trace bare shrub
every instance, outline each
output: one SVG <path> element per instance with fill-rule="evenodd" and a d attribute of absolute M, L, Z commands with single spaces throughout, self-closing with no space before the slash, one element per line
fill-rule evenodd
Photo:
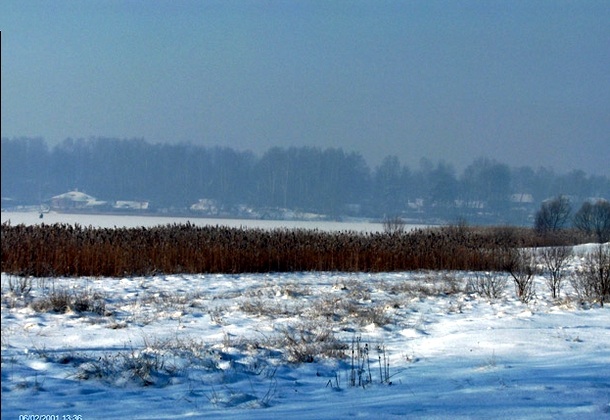
<path fill-rule="evenodd" d="M 121 353 L 121 371 L 131 379 L 135 380 L 144 386 L 157 385 L 163 385 L 169 383 L 169 378 L 175 371 L 177 367 L 167 362 L 165 355 L 166 351 L 164 346 L 149 346 L 142 349 L 131 349 L 130 351 Z"/>
<path fill-rule="evenodd" d="M 438 295 L 440 294 L 451 295 L 462 292 L 464 289 L 462 282 L 453 272 L 445 272 L 427 271 L 423 278 L 416 280 L 415 284 L 410 286 L 404 285 L 403 289 L 419 295 L 430 296 Z"/>
<path fill-rule="evenodd" d="M 95 359 L 87 360 L 78 363 L 76 372 L 74 375 L 75 378 L 80 380 L 103 379 L 108 379 L 113 377 L 116 375 L 117 363 L 114 356 L 109 355 L 102 355 Z"/>
<path fill-rule="evenodd" d="M 32 289 L 32 278 L 27 276 L 12 276 L 8 276 L 8 285 L 9 291 L 22 297 L 27 297 L 30 293 Z"/>
<path fill-rule="evenodd" d="M 47 296 L 36 300 L 31 303 L 30 307 L 37 312 L 48 312 L 65 313 L 70 309 L 72 298 L 70 292 L 64 289 L 57 290 L 53 289 Z"/>
<path fill-rule="evenodd" d="M 572 255 L 572 247 L 560 246 L 558 247 L 547 247 L 540 250 L 538 255 L 547 272 L 546 283 L 552 295 L 552 299 L 556 299 L 560 296 L 561 289 L 565 276 L 566 267 Z"/>
<path fill-rule="evenodd" d="M 384 219 L 382 223 L 383 229 L 385 233 L 392 234 L 401 234 L 405 232 L 406 223 L 401 217 L 397 216 L 395 217 L 389 217 Z"/>
<path fill-rule="evenodd" d="M 439 292 L 445 294 L 450 295 L 459 293 L 463 292 L 463 284 L 460 280 L 456 275 L 452 273 L 445 272 L 440 275 L 437 281 L 438 287 Z"/>
<path fill-rule="evenodd" d="M 513 279 L 515 285 L 517 297 L 524 303 L 528 302 L 535 296 L 534 283 L 534 277 L 538 272 L 536 264 L 535 252 L 531 249 L 515 248 L 512 252 L 506 268 Z"/>
<path fill-rule="evenodd" d="M 469 277 L 467 283 L 466 290 L 470 292 L 474 292 L 484 297 L 491 299 L 496 299 L 501 297 L 505 290 L 508 279 L 506 276 L 501 273 L 495 272 L 478 272 Z"/>
<path fill-rule="evenodd" d="M 370 302 L 362 303 L 362 300 L 370 300 L 370 295 L 368 291 L 363 295 L 360 295 L 361 289 L 345 289 L 347 292 L 347 296 L 326 296 L 316 300 L 312 306 L 312 317 L 321 318 L 328 322 L 341 325 L 352 324 L 355 322 L 360 325 L 367 325 L 374 324 L 381 327 L 387 325 L 392 322 L 392 318 L 387 314 L 386 308 L 386 304 L 382 302 Z"/>
<path fill-rule="evenodd" d="M 176 375 L 180 367 L 172 362 L 176 353 L 173 343 L 169 341 L 149 340 L 145 339 L 143 348 L 132 347 L 128 350 L 110 354 L 104 354 L 94 358 L 72 357 L 68 359 L 77 366 L 75 377 L 81 380 L 97 379 L 111 382 L 120 381 L 131 381 L 141 386 L 163 386 L 168 384 L 171 377 Z"/>
<path fill-rule="evenodd" d="M 341 297 L 333 295 L 328 295 L 314 301 L 312 305 L 312 315 L 315 317 L 323 318 L 327 321 L 338 322 L 336 323 L 342 322 L 345 317 L 350 313 L 353 313 L 355 304 L 351 299 L 342 299 Z"/>
<path fill-rule="evenodd" d="M 225 325 L 224 317 L 226 310 L 226 308 L 222 307 L 216 307 L 208 310 L 208 315 L 209 315 L 212 322 L 218 325 Z"/>
<path fill-rule="evenodd" d="M 309 323 L 300 324 L 284 327 L 280 332 L 280 341 L 282 346 L 285 350 L 288 361 L 295 363 L 311 363 L 321 358 L 343 358 L 345 355 L 346 345 L 337 339 L 330 325 L 319 323 L 311 322 Z"/>
<path fill-rule="evenodd" d="M 265 301 L 259 298 L 246 298 L 241 302 L 240 306 L 240 310 L 245 313 L 259 316 L 266 315 L 273 313 L 272 309 L 265 302 Z"/>
<path fill-rule="evenodd" d="M 1 297 L 2 304 L 14 309 L 19 306 L 25 306 L 30 299 L 30 293 L 32 289 L 32 278 L 30 277 L 7 275 L 7 280 L 2 282 Z"/>
<path fill-rule="evenodd" d="M 294 315 L 295 310 L 291 310 L 287 305 L 281 305 L 274 301 L 271 301 L 258 298 L 245 298 L 239 305 L 240 310 L 244 313 L 259 316 L 267 316 L 271 318 L 276 318 L 283 315 Z"/>
<path fill-rule="evenodd" d="M 610 299 L 610 246 L 599 244 L 592 252 L 585 255 L 583 263 L 578 271 L 571 276 L 570 281 L 572 286 L 579 297 L 583 300 L 598 300 L 603 307 L 605 300 Z"/>
<path fill-rule="evenodd" d="M 399 281 L 400 282 L 383 282 L 383 289 L 388 293 L 394 295 L 400 295 L 404 294 L 410 296 L 433 296 L 441 294 L 445 294 L 449 295 L 458 293 L 463 291 L 462 282 L 452 273 L 442 273 L 427 271 L 417 278 Z"/>
<path fill-rule="evenodd" d="M 368 325 L 373 324 L 377 326 L 382 327 L 391 323 L 393 319 L 387 314 L 386 310 L 385 305 L 381 304 L 376 305 L 366 305 L 359 308 L 353 315 L 359 320 L 361 325 Z"/>
<path fill-rule="evenodd" d="M 38 312 L 48 312 L 65 313 L 69 311 L 73 311 L 79 313 L 89 312 L 98 315 L 108 315 L 106 308 L 105 299 L 103 295 L 97 292 L 93 292 L 86 290 L 72 293 L 65 288 L 57 289 L 53 288 L 48 295 L 34 301 L 29 305 L 32 309 Z"/>
<path fill-rule="evenodd" d="M 278 292 L 280 295 L 291 298 L 298 298 L 308 296 L 312 293 L 310 289 L 311 288 L 300 285 L 296 283 L 290 282 L 281 286 Z"/>
<path fill-rule="evenodd" d="M 569 282 L 573 288 L 574 292 L 580 301 L 593 301 L 597 298 L 594 288 L 594 286 L 590 278 L 585 274 L 583 270 L 578 270 L 570 274 L 569 278 Z"/>
<path fill-rule="evenodd" d="M 99 315 L 109 315 L 106 311 L 106 305 L 104 296 L 98 292 L 94 292 L 84 291 L 83 293 L 74 293 L 72 305 L 73 310 L 80 313 L 85 312 L 90 312 Z"/>
<path fill-rule="evenodd" d="M 356 280 L 351 279 L 344 282 L 337 286 L 339 288 L 347 292 L 347 297 L 356 301 L 362 302 L 363 301 L 371 301 L 371 294 L 370 289 L 364 282 Z"/>

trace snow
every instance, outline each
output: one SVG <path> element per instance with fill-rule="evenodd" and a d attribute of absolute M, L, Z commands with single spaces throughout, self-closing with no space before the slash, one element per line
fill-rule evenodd
<path fill-rule="evenodd" d="M 2 273 L 2 418 L 10 419 L 25 415 L 80 415 L 84 419 L 119 418 L 228 418 L 243 419 L 296 418 L 302 419 L 381 418 L 550 418 L 597 419 L 610 416 L 610 309 L 595 304 L 583 305 L 568 296 L 569 286 L 558 302 L 550 300 L 542 278 L 537 278 L 537 298 L 526 305 L 516 299 L 510 282 L 502 299 L 489 300 L 465 291 L 451 292 L 453 285 L 463 285 L 471 273 L 402 272 L 398 273 L 304 273 L 224 275 L 172 275 L 148 277 L 31 279 L 30 299 L 34 302 L 54 290 L 103 295 L 106 313 L 78 312 L 57 313 L 36 311 L 9 289 L 20 279 Z M 290 344 L 280 338 L 316 329 L 329 330 L 344 345 L 347 358 L 340 360 L 314 352 L 313 361 L 295 363 L 287 360 Z M 350 386 L 351 352 L 358 340 L 370 350 L 364 368 L 364 386 Z M 134 366 L 150 368 L 139 377 Z M 593 246 L 581 246 L 577 252 L 585 252 Z M 388 364 L 378 362 L 387 357 Z"/>
<path fill-rule="evenodd" d="M 593 303 L 580 303 L 567 283 L 559 300 L 552 300 L 541 275 L 536 278 L 536 297 L 526 305 L 516 298 L 513 284 L 509 280 L 503 297 L 492 301 L 464 289 L 472 272 L 414 272 L 374 273 L 313 272 L 224 275 L 162 275 L 146 277 L 103 278 L 99 277 L 24 279 L 2 273 L 2 419 L 19 419 L 28 414 L 61 419 L 146 419 L 217 418 L 246 419 L 294 418 L 303 419 L 387 418 L 464 419 L 468 418 L 591 419 L 610 418 L 610 308 Z M 65 313 L 35 310 L 35 304 L 60 291 L 73 296 L 98 297 L 99 311 L 69 311 Z M 596 248 L 595 244 L 577 246 L 569 270 L 577 270 L 582 255 Z M 352 362 L 352 351 L 366 346 L 369 354 Z M 342 350 L 347 358 L 332 357 Z M 32 286 L 21 294 L 19 286 Z"/>

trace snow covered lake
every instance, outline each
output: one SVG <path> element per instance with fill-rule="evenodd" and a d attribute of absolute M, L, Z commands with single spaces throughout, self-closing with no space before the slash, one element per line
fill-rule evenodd
<path fill-rule="evenodd" d="M 149 227 L 176 223 L 183 224 L 188 222 L 197 226 L 215 225 L 224 226 L 268 229 L 283 228 L 316 229 L 327 231 L 382 232 L 383 228 L 381 223 L 371 222 L 364 220 L 334 222 L 321 220 L 269 220 L 247 219 L 228 219 L 216 218 L 155 216 L 151 215 L 121 215 L 99 214 L 77 214 L 52 212 L 44 213 L 42 219 L 39 212 L 1 212 L 1 223 L 9 221 L 13 225 L 23 224 L 27 225 L 64 223 L 71 224 L 77 223 L 83 226 L 87 226 L 107 228 L 120 227 Z M 422 225 L 407 225 L 406 228 L 411 229 L 424 226 Z"/>
<path fill-rule="evenodd" d="M 220 275 L 184 275 L 113 278 L 54 278 L 25 280 L 2 274 L 2 419 L 32 418 L 83 419 L 154 419 L 205 418 L 260 419 L 283 418 L 314 419 L 371 418 L 599 419 L 610 417 L 610 308 L 578 303 L 567 283 L 559 300 L 553 302 L 541 276 L 536 278 L 536 297 L 526 305 L 517 299 L 510 280 L 502 297 L 492 301 L 464 289 L 471 272 L 400 272 L 396 273 L 304 273 Z M 40 301 L 58 292 L 96 302 L 88 311 L 69 310 L 64 313 L 40 310 Z M 579 246 L 569 269 L 577 269 L 581 257 L 591 246 Z"/>

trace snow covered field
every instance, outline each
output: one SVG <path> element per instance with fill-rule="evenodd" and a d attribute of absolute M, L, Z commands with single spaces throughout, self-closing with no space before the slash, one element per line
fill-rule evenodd
<path fill-rule="evenodd" d="M 527 305 L 516 299 L 512 283 L 508 281 L 503 298 L 490 300 L 464 290 L 470 273 L 403 272 L 395 273 L 313 273 L 163 276 L 130 278 L 65 278 L 24 280 L 2 274 L 2 419 L 28 418 L 95 419 L 235 418 L 252 419 L 289 418 L 309 419 L 372 418 L 460 418 L 597 419 L 610 417 L 610 308 L 581 304 L 569 298 L 569 283 L 558 302 L 551 301 L 542 277 L 537 277 L 537 297 Z M 36 303 L 61 293 L 94 301 L 89 311 L 58 313 L 35 310 Z M 19 286 L 33 286 L 20 296 Z M 589 246 L 579 246 L 576 254 L 585 253 Z M 580 263 L 575 257 L 571 270 Z"/>

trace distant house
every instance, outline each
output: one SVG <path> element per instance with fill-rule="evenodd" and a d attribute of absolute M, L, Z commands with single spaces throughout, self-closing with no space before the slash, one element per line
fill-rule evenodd
<path fill-rule="evenodd" d="M 422 198 L 416 198 L 418 199 L 408 201 L 407 206 L 410 210 L 422 211 L 422 210 L 424 206 L 424 199 Z"/>
<path fill-rule="evenodd" d="M 106 206 L 107 202 L 98 200 L 94 197 L 77 190 L 69 191 L 69 192 L 52 197 L 49 201 L 50 208 L 53 210 L 63 211 L 78 210 L 91 210 Z"/>
<path fill-rule="evenodd" d="M 517 194 L 512 194 L 510 199 L 512 203 L 521 204 L 532 204 L 534 203 L 534 199 L 532 195 L 528 193 L 515 193 Z"/>
<path fill-rule="evenodd" d="M 217 201 L 213 199 L 199 199 L 197 203 L 195 203 L 190 206 L 190 210 L 193 211 L 200 212 L 204 214 L 211 215 L 217 215 L 219 212 L 219 206 Z"/>
<path fill-rule="evenodd" d="M 115 202 L 113 208 L 117 210 L 149 210 L 149 202 L 145 201 L 136 201 L 120 200 Z"/>

